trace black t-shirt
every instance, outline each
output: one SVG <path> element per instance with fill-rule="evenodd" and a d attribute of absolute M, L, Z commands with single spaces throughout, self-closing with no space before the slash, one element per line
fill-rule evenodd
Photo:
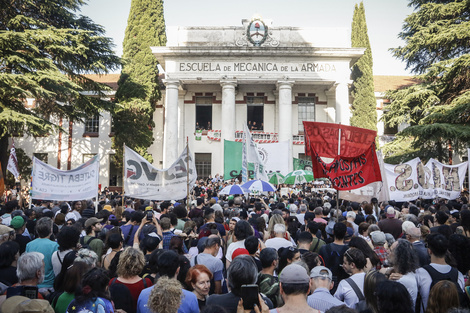
<path fill-rule="evenodd" d="M 19 244 L 20 248 L 20 254 L 24 253 L 26 248 L 27 242 L 28 244 L 31 240 L 27 237 L 19 234 L 16 234 L 16 236 L 15 241 Z"/>
<path fill-rule="evenodd" d="M 16 274 L 16 267 L 10 266 L 8 267 L 0 268 L 0 282 L 1 282 L 9 286 L 13 285 L 17 283 L 18 283 L 18 278 Z"/>

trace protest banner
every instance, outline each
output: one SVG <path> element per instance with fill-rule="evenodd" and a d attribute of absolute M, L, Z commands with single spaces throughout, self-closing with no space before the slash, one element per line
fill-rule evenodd
<path fill-rule="evenodd" d="M 150 164 L 147 160 L 131 149 L 125 146 L 124 164 L 125 168 L 124 183 L 124 188 L 126 196 L 151 200 L 177 200 L 186 198 L 188 185 L 193 186 L 197 180 L 197 175 L 193 156 L 189 152 L 188 146 L 176 161 L 168 169 L 158 169 Z"/>
<path fill-rule="evenodd" d="M 296 158 L 293 158 L 293 170 L 306 170 L 311 171 L 312 169 L 312 164 L 311 160 L 304 160 Z"/>
<path fill-rule="evenodd" d="M 376 131 L 355 127 L 329 123 L 310 122 L 304 121 L 304 125 L 306 146 L 306 154 L 312 156 L 312 169 L 315 178 L 328 177 L 336 190 L 347 190 L 356 189 L 377 181 L 381 181 L 380 167 L 378 161 L 375 151 L 375 141 Z M 328 164 L 324 159 L 328 158 Z"/>
<path fill-rule="evenodd" d="M 289 172 L 289 141 L 263 144 L 258 144 L 258 152 L 263 161 L 265 170 L 267 173 L 278 172 L 285 175 Z M 233 178 L 237 178 L 241 174 L 242 168 L 242 143 L 233 141 L 224 140 L 224 180 L 229 180 Z M 248 163 L 248 177 L 254 178 L 254 167 L 252 163 Z"/>
<path fill-rule="evenodd" d="M 31 199 L 42 199 L 62 201 L 72 201 L 96 198 L 98 191 L 99 167 L 99 154 L 95 156 L 75 169 L 67 171 L 57 169 L 45 163 L 34 157 L 33 160 Z"/>
<path fill-rule="evenodd" d="M 390 199 L 397 201 L 411 201 L 419 198 L 426 199 L 432 199 L 438 197 L 451 200 L 459 198 L 467 170 L 468 162 L 464 162 L 457 165 L 446 165 L 436 160 L 430 159 L 425 166 L 418 157 L 407 162 L 397 165 L 385 164 L 385 171 L 388 184 Z"/>
<path fill-rule="evenodd" d="M 10 150 L 10 154 L 7 166 L 7 169 L 12 173 L 16 180 L 17 179 L 18 179 L 20 175 L 18 165 L 15 146 L 14 142 L 12 142 L 12 146 Z"/>

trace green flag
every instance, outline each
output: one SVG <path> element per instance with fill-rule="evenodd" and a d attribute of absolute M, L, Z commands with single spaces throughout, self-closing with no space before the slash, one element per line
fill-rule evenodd
<path fill-rule="evenodd" d="M 237 178 L 238 177 L 241 182 L 242 158 L 242 143 L 233 141 L 224 140 L 224 180 L 229 180 L 233 178 Z M 253 179 L 254 171 L 254 167 L 252 163 L 249 163 L 248 169 L 249 177 Z"/>
<path fill-rule="evenodd" d="M 293 159 L 293 169 L 294 171 L 299 170 L 307 170 L 311 171 L 312 169 L 312 162 L 309 160 L 305 160 L 294 158 Z"/>

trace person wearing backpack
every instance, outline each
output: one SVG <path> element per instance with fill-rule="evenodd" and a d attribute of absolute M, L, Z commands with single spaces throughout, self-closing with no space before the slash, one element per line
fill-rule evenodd
<path fill-rule="evenodd" d="M 459 292 L 459 297 L 462 305 L 464 305 L 465 294 L 464 293 L 464 277 L 457 269 L 452 267 L 445 262 L 445 255 L 449 245 L 448 241 L 444 235 L 436 233 L 434 233 L 427 236 L 428 252 L 430 256 L 431 260 L 430 264 L 420 268 L 416 272 L 416 276 L 419 294 L 418 298 L 416 306 L 417 310 L 416 312 L 424 312 L 426 309 L 431 288 L 438 282 L 442 280 L 448 280 L 453 282 L 456 286 Z"/>
<path fill-rule="evenodd" d="M 348 278 L 340 281 L 337 290 L 334 295 L 339 300 L 344 302 L 348 307 L 361 311 L 365 310 L 367 306 L 366 300 L 364 296 L 364 283 L 365 275 L 364 268 L 367 263 L 364 253 L 360 250 L 356 248 L 350 248 L 344 253 L 343 260 L 343 268 L 347 274 L 352 275 Z"/>
<path fill-rule="evenodd" d="M 101 256 L 103 251 L 104 245 L 103 241 L 95 236 L 100 232 L 103 226 L 99 223 L 103 220 L 95 217 L 90 217 L 85 222 L 85 228 L 86 236 L 80 238 L 80 243 L 82 248 L 86 248 L 91 250 L 95 252 L 98 256 L 98 260 L 101 260 Z"/>
<path fill-rule="evenodd" d="M 339 281 L 343 279 L 348 277 L 348 276 L 341 265 L 343 261 L 343 256 L 345 252 L 348 248 L 348 246 L 344 244 L 344 238 L 347 231 L 347 226 L 343 223 L 337 223 L 333 226 L 334 242 L 324 245 L 320 249 L 319 253 L 325 263 L 325 266 L 329 268 L 333 274 L 333 278 L 334 286 L 331 290 L 331 293 L 334 294 L 337 288 Z"/>

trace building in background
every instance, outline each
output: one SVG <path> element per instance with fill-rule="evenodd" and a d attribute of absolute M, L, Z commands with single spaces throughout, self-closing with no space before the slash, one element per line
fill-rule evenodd
<path fill-rule="evenodd" d="M 153 157 L 155 166 L 161 168 L 169 167 L 183 151 L 188 137 L 190 151 L 194 154 L 199 177 L 206 177 L 224 172 L 224 140 L 241 141 L 244 124 L 248 124 L 254 139 L 261 143 L 289 141 L 291 146 L 289 158 L 292 168 L 292 158 L 305 159 L 302 121 L 310 121 L 349 124 L 351 99 L 349 90 L 351 65 L 363 54 L 364 48 L 351 48 L 349 29 L 273 27 L 271 22 L 257 17 L 250 20 L 243 20 L 241 27 L 187 27 L 167 28 L 167 47 L 151 47 L 154 55 L 163 67 L 162 84 L 162 98 L 154 114 L 154 143 L 148 150 Z M 110 114 L 104 111 L 100 116 L 90 117 L 85 124 L 65 121 L 55 121 L 72 134 L 60 132 L 44 137 L 15 137 L 16 146 L 25 150 L 28 156 L 35 156 L 48 163 L 64 170 L 74 168 L 96 154 L 100 153 L 100 186 L 122 186 L 122 175 L 113 162 L 115 152 L 111 149 L 112 125 Z M 378 117 L 382 115 L 383 91 L 415 83 L 410 77 L 396 76 L 375 76 Z M 102 75 L 89 76 L 116 89 L 119 74 Z M 381 145 L 398 131 L 385 127 L 382 121 L 378 125 Z M 114 93 L 109 92 L 109 99 L 113 99 Z"/>

